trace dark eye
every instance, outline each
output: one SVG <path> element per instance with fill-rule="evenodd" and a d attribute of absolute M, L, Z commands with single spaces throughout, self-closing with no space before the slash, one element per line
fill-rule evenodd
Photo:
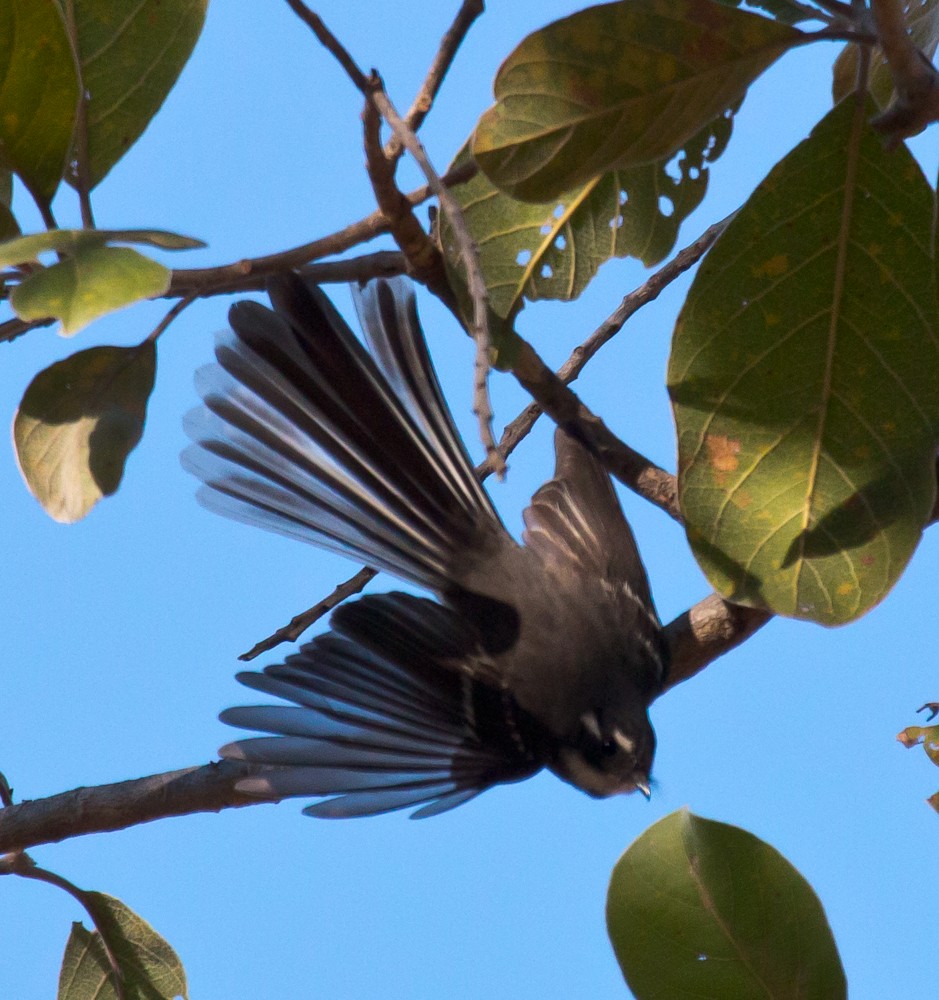
<path fill-rule="evenodd" d="M 601 748 L 603 755 L 609 757 L 615 755 L 617 751 L 617 743 L 612 739 L 607 739 L 602 741 Z"/>

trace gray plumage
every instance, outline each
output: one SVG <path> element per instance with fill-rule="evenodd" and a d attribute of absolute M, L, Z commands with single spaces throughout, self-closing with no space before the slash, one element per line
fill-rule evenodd
<path fill-rule="evenodd" d="M 355 295 L 369 350 L 362 346 L 323 293 L 290 276 L 271 284 L 272 311 L 250 301 L 236 304 L 229 315 L 233 331 L 216 346 L 218 364 L 201 371 L 197 381 L 206 406 L 186 418 L 194 444 L 184 455 L 184 464 L 205 482 L 199 499 L 211 509 L 358 558 L 436 593 L 440 603 L 399 593 L 362 598 L 336 610 L 331 630 L 280 664 L 238 676 L 245 685 L 295 704 L 229 709 L 221 718 L 234 725 L 273 734 L 224 746 L 222 755 L 273 765 L 239 787 L 264 794 L 326 796 L 306 811 L 317 816 L 352 816 L 415 806 L 419 817 L 458 805 L 497 782 L 520 780 L 544 766 L 596 797 L 647 788 L 655 741 L 646 710 L 667 676 L 667 652 L 638 549 L 606 473 L 585 447 L 560 429 L 555 435 L 556 476 L 538 490 L 525 514 L 524 546 L 512 540 L 476 479 L 437 383 L 418 321 L 412 290 L 404 279 L 375 281 Z"/>

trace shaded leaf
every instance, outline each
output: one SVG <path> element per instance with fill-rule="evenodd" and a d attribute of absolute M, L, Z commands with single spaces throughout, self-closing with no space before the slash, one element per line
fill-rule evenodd
<path fill-rule="evenodd" d="M 56 229 L 10 239 L 0 245 L 0 267 L 32 261 L 44 252 L 74 253 L 80 249 L 98 247 L 111 243 L 133 243 L 153 246 L 166 250 L 179 250 L 200 248 L 206 246 L 202 241 L 171 232 L 151 229 L 125 230 L 81 229 Z"/>
<path fill-rule="evenodd" d="M 10 303 L 20 319 L 29 320 L 53 316 L 61 321 L 63 334 L 71 335 L 98 317 L 138 301 L 162 294 L 169 288 L 171 270 L 130 248 L 83 246 L 60 262 L 31 274 L 11 290 Z"/>
<path fill-rule="evenodd" d="M 12 173 L 8 170 L 0 167 L 0 241 L 7 240 L 19 234 L 19 226 L 12 212 Z"/>
<path fill-rule="evenodd" d="M 777 850 L 741 828 L 702 819 L 684 810 L 665 817 L 641 835 L 617 863 L 612 874 L 607 901 L 607 930 L 627 984 L 638 1000 L 835 1000 L 846 997 L 846 982 L 832 933 L 818 898 L 801 874 Z"/>
<path fill-rule="evenodd" d="M 668 158 L 726 108 L 740 101 L 750 83 L 802 35 L 799 31 L 777 22 L 707 0 L 625 0 L 588 8 L 528 36 L 504 62 L 493 85 L 497 103 L 482 116 L 473 139 L 473 156 L 495 185 L 518 199 L 543 202 L 610 170 Z"/>
<path fill-rule="evenodd" d="M 939 41 L 939 0 L 905 0 L 904 6 L 907 23 L 912 39 L 930 61 L 935 55 Z M 836 104 L 855 88 L 858 65 L 858 48 L 854 45 L 846 45 L 834 62 L 832 86 L 833 98 Z M 871 57 L 868 88 L 881 109 L 889 106 L 893 93 L 893 79 L 880 48 L 874 48 Z"/>
<path fill-rule="evenodd" d="M 91 187 L 96 186 L 143 132 L 163 103 L 189 58 L 202 29 L 208 0 L 142 0 L 130 6 L 123 0 L 75 0 L 75 23 L 84 84 L 87 94 L 87 149 Z"/>
<path fill-rule="evenodd" d="M 51 201 L 64 172 L 71 139 L 78 97 L 78 86 L 73 54 L 60 11 L 54 0 L 6 0 L 0 7 L 0 161 L 19 175 L 28 189 L 42 202 Z"/>
<path fill-rule="evenodd" d="M 78 353 L 41 371 L 29 385 L 14 419 L 13 434 L 18 463 L 28 487 L 50 516 L 63 523 L 71 523 L 83 518 L 102 497 L 115 493 L 122 478 L 126 459 L 141 438 L 146 414 L 146 405 L 154 384 L 156 359 L 155 345 L 147 340 L 135 348 L 95 347 Z"/>
<path fill-rule="evenodd" d="M 119 900 L 98 892 L 82 892 L 82 898 L 104 932 L 110 949 L 121 969 L 126 1000 L 188 1000 L 188 991 L 184 969 L 174 950 L 151 926 Z M 74 923 L 66 948 L 59 979 L 58 1000 L 117 1000 L 118 995 L 111 978 L 111 967 L 99 932 L 89 932 L 81 923 Z"/>
<path fill-rule="evenodd" d="M 566 301 L 578 297 L 601 265 L 612 257 L 635 256 L 650 266 L 664 259 L 674 246 L 681 223 L 701 203 L 707 188 L 709 167 L 725 149 L 732 129 L 732 111 L 727 111 L 687 142 L 675 158 L 607 173 L 546 203 L 521 202 L 500 191 L 480 172 L 467 183 L 454 188 L 478 251 L 493 310 L 505 318 L 521 307 L 522 300 L 557 299 Z M 441 228 L 441 242 L 450 267 L 460 267 L 451 229 L 444 218 Z M 452 166 L 457 167 L 471 158 L 465 148 Z"/>
<path fill-rule="evenodd" d="M 714 588 L 735 602 L 833 625 L 859 616 L 885 596 L 909 560 L 932 508 L 935 491 L 935 444 L 939 427 L 939 346 L 936 288 L 931 251 L 932 190 L 905 146 L 891 155 L 865 123 L 872 107 L 856 108 L 853 99 L 838 106 L 769 174 L 728 227 L 699 270 L 676 326 L 668 377 L 679 437 L 679 494 L 690 544 Z"/>

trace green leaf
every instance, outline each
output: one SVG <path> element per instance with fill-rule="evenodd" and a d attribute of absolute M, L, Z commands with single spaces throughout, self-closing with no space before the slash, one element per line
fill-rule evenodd
<path fill-rule="evenodd" d="M 674 246 L 681 223 L 701 203 L 708 185 L 708 167 L 724 151 L 732 130 L 732 111 L 721 115 L 685 144 L 676 162 L 668 159 L 623 170 L 615 170 L 541 205 L 518 201 L 501 192 L 480 172 L 466 184 L 453 188 L 478 251 L 493 310 L 505 318 L 522 306 L 522 300 L 556 299 L 566 301 L 578 297 L 601 265 L 612 257 L 635 256 L 650 266 L 665 258 Z M 445 218 L 441 226 L 441 241 L 449 267 L 460 267 L 452 232 Z M 465 148 L 452 166 L 457 167 L 471 158 Z"/>
<path fill-rule="evenodd" d="M 872 109 L 847 101 L 838 106 L 763 181 L 701 265 L 676 326 L 668 377 L 679 437 L 679 496 L 692 549 L 713 586 L 731 601 L 832 625 L 859 617 L 886 595 L 912 555 L 933 505 L 936 485 L 935 444 L 939 430 L 939 315 L 930 231 L 934 194 L 905 146 L 890 154 L 865 122 Z"/>
<path fill-rule="evenodd" d="M 62 321 L 62 334 L 72 335 L 98 317 L 138 301 L 162 294 L 168 289 L 171 277 L 170 270 L 129 247 L 78 247 L 72 255 L 49 267 L 36 271 L 11 290 L 10 303 L 19 317 L 25 320 L 39 319 L 52 316 Z"/>
<path fill-rule="evenodd" d="M 87 106 L 87 148 L 91 188 L 96 186 L 140 136 L 165 100 L 190 56 L 202 29 L 208 0 L 140 0 L 129 7 L 126 0 L 75 0 L 75 21 L 84 87 L 89 96 Z"/>
<path fill-rule="evenodd" d="M 588 8 L 528 36 L 501 66 L 495 81 L 496 104 L 482 116 L 473 139 L 473 156 L 496 187 L 521 200 L 545 202 L 609 170 L 666 159 L 728 107 L 738 102 L 754 79 L 802 36 L 799 31 L 780 23 L 707 0 L 626 0 Z"/>
<path fill-rule="evenodd" d="M 12 173 L 8 170 L 0 167 L 0 242 L 10 239 L 18 235 L 20 231 L 19 226 L 11 210 L 12 202 Z"/>
<path fill-rule="evenodd" d="M 0 244 L 0 267 L 13 265 L 35 260 L 44 252 L 74 253 L 78 251 L 113 243 L 133 243 L 153 246 L 166 250 L 196 249 L 206 246 L 202 241 L 167 231 L 148 229 L 125 230 L 83 229 L 55 229 L 11 239 Z"/>
<path fill-rule="evenodd" d="M 846 982 L 833 936 L 818 898 L 801 874 L 775 849 L 741 828 L 699 818 L 684 810 L 669 815 L 642 834 L 617 863 L 612 874 L 607 901 L 607 929 L 626 982 L 638 1000 L 837 1000 L 846 997 Z"/>
<path fill-rule="evenodd" d="M 184 969 L 174 950 L 152 927 L 119 900 L 98 892 L 82 892 L 83 900 L 103 930 L 109 947 L 121 970 L 126 1000 L 174 1000 L 179 997 L 188 1000 L 188 990 Z M 58 1000 L 117 1000 L 118 996 L 113 984 L 111 967 L 100 934 L 96 931 L 90 932 L 80 923 L 74 923 L 65 951 L 59 979 Z"/>
<path fill-rule="evenodd" d="M 939 43 L 939 0 L 906 0 L 903 6 L 910 35 L 919 49 L 931 60 L 935 54 Z M 848 44 L 834 61 L 832 86 L 833 98 L 836 103 L 841 100 L 854 89 L 857 77 L 858 59 L 858 46 Z M 874 48 L 871 54 L 868 88 L 881 109 L 886 108 L 890 103 L 893 93 L 893 79 L 880 48 Z"/>
<path fill-rule="evenodd" d="M 51 517 L 63 523 L 72 523 L 84 517 L 102 497 L 115 493 L 122 478 L 126 459 L 141 438 L 146 414 L 146 405 L 154 384 L 156 359 L 155 345 L 149 340 L 133 348 L 95 347 L 78 353 L 41 371 L 28 386 L 13 422 L 14 443 L 20 470 L 31 492 Z"/>
<path fill-rule="evenodd" d="M 6 0 L 0 7 L 0 161 L 19 175 L 28 189 L 43 203 L 51 201 L 64 172 L 71 139 L 79 91 L 73 53 L 59 8 L 53 0 Z"/>
<path fill-rule="evenodd" d="M 927 755 L 933 763 L 939 766 L 939 725 L 932 726 L 913 726 L 905 728 L 896 738 L 908 749 L 922 744 Z"/>

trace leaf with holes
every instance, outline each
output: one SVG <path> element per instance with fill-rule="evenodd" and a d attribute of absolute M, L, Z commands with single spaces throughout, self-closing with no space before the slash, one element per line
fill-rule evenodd
<path fill-rule="evenodd" d="M 60 262 L 31 274 L 11 290 L 10 302 L 17 315 L 24 320 L 40 319 L 51 316 L 61 320 L 63 334 L 72 335 L 98 317 L 144 299 L 163 294 L 169 287 L 171 272 L 164 266 L 130 248 L 83 246 Z"/>
<path fill-rule="evenodd" d="M 79 92 L 74 58 L 61 12 L 55 0 L 6 0 L 0 7 L 0 163 L 12 169 L 40 202 L 50 202 L 62 178 L 71 141 Z"/>
<path fill-rule="evenodd" d="M 571 300 L 579 296 L 602 264 L 613 257 L 635 256 L 649 266 L 660 261 L 673 249 L 681 223 L 701 202 L 707 189 L 709 165 L 721 155 L 731 135 L 734 108 L 718 116 L 710 125 L 687 142 L 675 158 L 608 173 L 541 205 L 519 201 L 500 191 L 481 173 L 454 190 L 476 246 L 493 310 L 501 317 L 510 317 L 521 307 L 523 298 L 533 301 L 543 299 Z M 441 221 L 441 242 L 449 267 L 459 269 L 462 265 L 447 219 Z M 468 149 L 463 149 L 452 166 L 457 167 L 471 159 Z"/>
<path fill-rule="evenodd" d="M 97 892 L 82 892 L 82 899 L 105 934 L 108 946 L 121 971 L 125 998 L 129 1000 L 188 1000 L 188 989 L 184 969 L 174 950 L 150 925 L 116 898 Z M 117 1000 L 118 994 L 113 984 L 111 966 L 99 931 L 90 932 L 80 923 L 75 923 L 68 941 L 60 972 L 57 1000 Z"/>
<path fill-rule="evenodd" d="M 140 440 L 144 426 L 147 402 L 154 384 L 156 360 L 155 345 L 149 340 L 134 348 L 97 347 L 82 351 L 41 371 L 31 382 L 15 415 L 13 427 L 14 444 L 20 469 L 29 489 L 51 517 L 65 524 L 82 519 L 102 497 L 115 493 L 121 481 L 127 457 Z"/>
<path fill-rule="evenodd" d="M 126 0 L 86 0 L 75 4 L 75 22 L 84 85 L 88 94 L 86 138 L 90 186 L 96 186 L 137 140 L 162 105 L 190 56 L 202 30 L 208 0 L 144 0 L 129 7 Z M 69 183 L 76 184 L 76 178 L 68 177 Z"/>
<path fill-rule="evenodd" d="M 735 602 L 832 625 L 857 618 L 885 596 L 912 555 L 933 505 L 936 485 L 935 455 L 939 424 L 939 314 L 931 249 L 932 190 L 905 146 L 890 154 L 866 122 L 873 109 L 849 100 L 838 106 L 770 173 L 739 212 L 700 267 L 676 326 L 668 375 L 679 438 L 679 494 L 690 544 L 714 588 Z"/>
<path fill-rule="evenodd" d="M 658 1000 L 663 997 L 702 1000 L 841 1000 L 847 993 L 844 973 L 830 927 L 818 898 L 802 875 L 776 850 L 744 829 L 700 818 L 684 810 L 669 815 L 644 832 L 617 862 L 611 877 L 607 901 L 607 929 L 624 978 L 637 1000 Z"/>
<path fill-rule="evenodd" d="M 904 11 L 909 32 L 916 45 L 931 61 L 939 45 L 939 0 L 905 0 Z M 832 88 L 834 102 L 840 101 L 852 91 L 856 84 L 858 65 L 858 46 L 848 44 L 834 61 Z M 880 48 L 875 48 L 870 52 L 869 89 L 881 109 L 888 107 L 893 95 L 893 78 Z"/>
<path fill-rule="evenodd" d="M 787 25 L 707 0 L 625 0 L 586 9 L 533 33 L 505 60 L 494 81 L 497 103 L 483 115 L 474 134 L 472 151 L 477 163 L 495 185 L 515 198 L 544 203 L 614 168 L 630 167 L 669 158 L 722 111 L 740 101 L 750 83 L 803 35 Z"/>

